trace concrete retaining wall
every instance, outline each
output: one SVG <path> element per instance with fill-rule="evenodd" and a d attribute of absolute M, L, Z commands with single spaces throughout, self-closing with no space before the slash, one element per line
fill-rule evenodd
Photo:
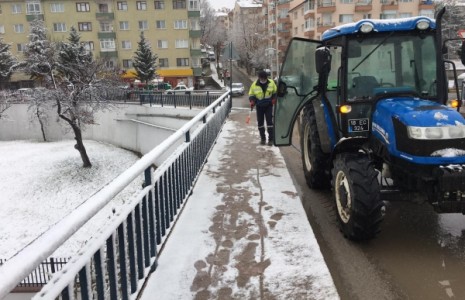
<path fill-rule="evenodd" d="M 136 104 L 121 104 L 108 111 L 97 113 L 95 121 L 97 125 L 88 125 L 83 132 L 84 139 L 106 142 L 126 149 L 145 154 L 158 145 L 192 118 L 199 113 L 199 109 L 172 108 L 143 106 Z M 32 112 L 28 112 L 28 104 L 13 104 L 5 113 L 0 120 L 0 141 L 21 140 L 32 140 L 43 141 L 39 123 L 36 118 L 32 118 Z M 54 110 L 52 110 L 48 119 L 48 123 L 45 130 L 47 141 L 54 141 L 75 138 L 66 122 L 58 118 Z M 168 154 L 158 160 L 155 164 L 159 165 L 172 151 L 167 150 Z M 184 141 L 180 140 L 178 144 Z"/>

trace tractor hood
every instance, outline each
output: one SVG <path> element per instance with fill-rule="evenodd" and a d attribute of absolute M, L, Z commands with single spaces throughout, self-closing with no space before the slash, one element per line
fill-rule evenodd
<path fill-rule="evenodd" d="M 456 126 L 465 125 L 465 119 L 456 110 L 429 100 L 423 100 L 416 98 L 392 98 L 379 101 L 376 108 L 376 112 L 379 112 L 383 119 L 387 117 L 399 119 L 398 120 L 408 126 L 430 127 L 433 126 Z"/>
<path fill-rule="evenodd" d="M 389 150 L 390 154 L 407 160 L 425 164 L 438 164 L 465 163 L 465 118 L 456 110 L 432 101 L 408 97 L 382 99 L 378 102 L 373 113 L 372 124 L 373 136 L 381 141 Z"/>

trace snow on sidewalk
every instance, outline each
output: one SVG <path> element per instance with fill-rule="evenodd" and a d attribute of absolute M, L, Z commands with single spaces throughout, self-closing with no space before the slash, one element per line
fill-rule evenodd
<path fill-rule="evenodd" d="M 284 161 L 278 148 L 258 145 L 258 136 L 255 126 L 245 126 L 246 110 L 234 110 L 225 125 L 197 183 L 158 259 L 158 268 L 149 278 L 141 299 L 305 299 L 339 299 L 337 292 Z"/>

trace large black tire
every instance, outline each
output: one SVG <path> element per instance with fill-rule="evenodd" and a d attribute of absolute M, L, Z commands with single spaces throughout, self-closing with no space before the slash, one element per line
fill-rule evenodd
<path fill-rule="evenodd" d="M 301 137 L 300 141 L 301 147 L 302 164 L 307 185 L 313 189 L 328 189 L 331 187 L 330 180 L 329 155 L 324 153 L 321 148 L 321 144 L 317 128 L 315 113 L 312 105 L 311 104 L 304 109 L 303 121 L 301 127 Z"/>
<path fill-rule="evenodd" d="M 337 155 L 332 172 L 332 177 L 333 193 L 336 206 L 337 216 L 342 231 L 345 237 L 352 240 L 366 240 L 374 238 L 380 232 L 380 225 L 383 219 L 383 203 L 380 197 L 380 187 L 377 179 L 378 175 L 371 160 L 366 155 L 359 153 L 347 153 Z"/>

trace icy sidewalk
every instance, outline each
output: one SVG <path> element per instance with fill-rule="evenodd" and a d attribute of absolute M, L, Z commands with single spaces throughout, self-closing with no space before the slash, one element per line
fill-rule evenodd
<path fill-rule="evenodd" d="M 258 134 L 254 125 L 246 125 L 247 109 L 233 110 L 223 129 L 193 192 L 158 259 L 158 267 L 148 280 L 141 299 L 315 299 L 339 299 L 336 289 L 289 174 L 279 148 L 258 145 Z"/>

